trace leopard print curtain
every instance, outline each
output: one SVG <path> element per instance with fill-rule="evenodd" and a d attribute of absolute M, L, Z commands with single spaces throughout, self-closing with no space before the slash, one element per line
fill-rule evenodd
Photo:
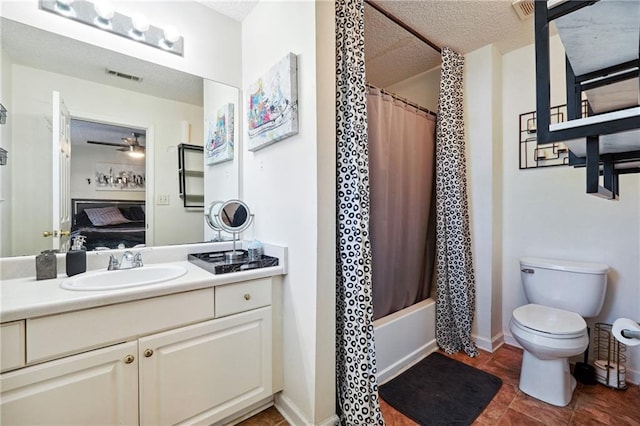
<path fill-rule="evenodd" d="M 379 405 L 374 342 L 372 280 L 371 266 L 372 260 L 369 232 L 369 181 L 364 46 L 364 0 L 337 0 L 335 4 L 336 18 L 336 79 L 337 193 L 337 229 L 336 346 L 337 402 L 341 425 L 384 425 Z"/>
<path fill-rule="evenodd" d="M 454 353 L 462 350 L 472 357 L 479 355 L 477 348 L 471 337 L 471 332 L 475 307 L 475 281 L 473 267 L 467 196 L 465 146 L 463 120 L 463 80 L 464 58 L 449 48 L 442 48 L 442 65 L 437 124 L 436 151 L 436 220 L 437 224 L 436 257 L 437 276 L 436 293 L 436 339 L 439 347 L 447 353 Z"/>

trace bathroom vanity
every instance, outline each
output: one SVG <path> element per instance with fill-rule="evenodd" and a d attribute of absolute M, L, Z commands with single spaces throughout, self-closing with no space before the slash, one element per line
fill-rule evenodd
<path fill-rule="evenodd" d="M 188 269 L 186 274 L 174 280 L 142 287 L 108 291 L 71 291 L 60 288 L 62 278 L 38 282 L 32 277 L 2 280 L 1 376 L 0 424 L 134 424 L 149 425 L 172 424 L 215 424 L 231 420 L 271 402 L 274 393 L 282 389 L 281 346 L 281 275 L 286 272 L 285 265 L 219 275 L 214 275 L 185 260 L 174 263 Z"/>

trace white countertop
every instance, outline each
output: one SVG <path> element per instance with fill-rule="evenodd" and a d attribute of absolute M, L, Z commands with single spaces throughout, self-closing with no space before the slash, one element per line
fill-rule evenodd
<path fill-rule="evenodd" d="M 173 264 L 185 267 L 187 271 L 185 275 L 172 280 L 143 286 L 101 291 L 82 291 L 61 289 L 60 285 L 67 277 L 64 271 L 64 255 L 58 254 L 58 272 L 58 278 L 38 281 L 35 277 L 35 256 L 0 258 L 0 322 L 7 322 L 137 300 L 273 276 L 287 274 L 287 248 L 268 244 L 264 244 L 265 254 L 279 258 L 279 266 L 262 268 L 223 274 L 213 274 L 186 260 L 188 254 L 212 251 L 225 251 L 231 248 L 231 242 L 222 243 L 206 243 L 156 247 L 139 250 L 143 253 L 145 265 L 162 264 Z M 109 254 L 119 255 L 125 250 L 114 250 L 106 252 L 87 252 L 87 271 L 105 270 Z M 248 244 L 243 240 L 242 245 Z"/>
<path fill-rule="evenodd" d="M 102 306 L 210 287 L 237 282 L 284 274 L 285 270 L 283 265 L 224 274 L 215 275 L 187 261 L 167 262 L 165 263 L 180 265 L 187 269 L 187 273 L 179 278 L 169 281 L 137 287 L 103 291 L 82 291 L 66 290 L 59 287 L 62 281 L 67 278 L 63 273 L 56 279 L 38 281 L 33 277 L 4 280 L 0 288 L 0 322 L 6 322 Z"/>

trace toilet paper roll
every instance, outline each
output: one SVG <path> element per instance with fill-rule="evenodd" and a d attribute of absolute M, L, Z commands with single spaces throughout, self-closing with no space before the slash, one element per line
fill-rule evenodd
<path fill-rule="evenodd" d="M 596 360 L 594 363 L 596 375 L 596 379 L 598 382 L 611 387 L 617 388 L 621 388 L 625 387 L 625 383 L 626 367 L 623 365 L 619 365 L 614 362 L 609 362 L 605 360 Z"/>
<path fill-rule="evenodd" d="M 627 318 L 620 318 L 615 320 L 612 326 L 612 333 L 615 338 L 620 342 L 628 346 L 636 346 L 640 345 L 640 338 L 627 338 L 622 335 L 622 330 L 628 330 L 633 331 L 640 332 L 640 325 L 636 322 L 631 319 Z"/>

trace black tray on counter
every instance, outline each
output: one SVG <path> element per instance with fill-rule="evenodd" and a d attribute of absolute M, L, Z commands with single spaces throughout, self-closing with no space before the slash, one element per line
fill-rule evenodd
<path fill-rule="evenodd" d="M 249 261 L 247 250 L 235 250 L 243 254 L 239 260 L 231 262 L 225 260 L 224 252 L 218 252 L 196 253 L 188 255 L 188 260 L 198 266 L 214 274 L 221 274 L 255 269 L 267 267 L 278 266 L 280 262 L 278 258 L 265 255 L 262 255 L 260 259 Z"/>

